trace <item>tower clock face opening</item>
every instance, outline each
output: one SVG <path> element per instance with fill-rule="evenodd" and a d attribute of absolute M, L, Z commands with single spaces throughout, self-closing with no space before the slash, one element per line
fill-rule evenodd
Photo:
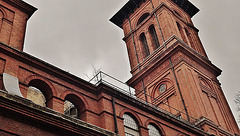
<path fill-rule="evenodd" d="M 165 84 L 161 84 L 159 88 L 159 92 L 161 93 L 165 91 L 166 89 L 166 85 Z"/>

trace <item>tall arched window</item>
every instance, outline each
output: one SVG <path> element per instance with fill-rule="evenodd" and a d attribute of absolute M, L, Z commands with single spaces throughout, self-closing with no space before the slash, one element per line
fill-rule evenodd
<path fill-rule="evenodd" d="M 158 48 L 159 47 L 160 47 L 159 41 L 157 35 L 155 28 L 152 24 L 149 28 L 149 30 L 151 37 L 151 41 L 154 48 L 154 50 Z"/>
<path fill-rule="evenodd" d="M 161 134 L 159 130 L 156 126 L 157 125 L 152 124 L 148 124 L 148 130 L 149 128 L 148 132 L 149 130 L 149 136 L 161 136 Z"/>
<path fill-rule="evenodd" d="M 137 23 L 137 25 L 138 25 L 144 21 L 150 14 L 148 13 L 146 13 L 142 15 L 139 19 Z"/>
<path fill-rule="evenodd" d="M 130 115 L 129 114 L 125 114 L 123 115 L 124 123 L 125 136 L 140 136 L 139 132 L 139 128 L 137 123 L 135 119 Z"/>
<path fill-rule="evenodd" d="M 140 36 L 140 40 L 142 44 L 143 48 L 143 57 L 145 58 L 150 55 L 149 49 L 148 46 L 146 37 L 144 33 L 143 32 Z"/>

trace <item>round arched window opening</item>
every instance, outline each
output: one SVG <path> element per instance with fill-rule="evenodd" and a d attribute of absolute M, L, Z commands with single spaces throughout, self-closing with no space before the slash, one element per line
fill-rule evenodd
<path fill-rule="evenodd" d="M 126 136 L 137 136 L 141 135 L 139 133 L 139 127 L 137 122 L 136 119 L 135 119 L 129 114 L 125 113 L 123 116 L 125 135 Z"/>
<path fill-rule="evenodd" d="M 165 88 L 167 88 L 165 84 L 161 84 L 159 87 L 159 92 L 162 93 L 167 89 Z"/>
<path fill-rule="evenodd" d="M 66 95 L 65 99 L 64 108 L 64 112 L 65 114 L 75 118 L 82 119 L 80 120 L 85 119 L 81 116 L 84 114 L 85 110 L 85 105 L 83 101 L 77 96 L 73 94 L 69 94 L 67 95 Z"/>
<path fill-rule="evenodd" d="M 137 23 L 137 25 L 141 24 L 150 14 L 148 13 L 146 13 L 142 15 L 139 19 Z"/>
<path fill-rule="evenodd" d="M 51 101 L 53 94 L 53 93 L 49 85 L 45 82 L 39 79 L 35 79 L 31 80 L 28 84 L 29 87 L 27 91 L 27 99 L 29 99 L 35 103 L 39 105 L 44 106 L 51 108 L 53 107 L 52 103 L 48 103 Z"/>
<path fill-rule="evenodd" d="M 148 126 L 149 136 L 162 136 L 160 132 L 158 127 L 155 126 L 157 125 L 152 124 L 148 124 Z"/>
<path fill-rule="evenodd" d="M 69 115 L 69 116 L 77 118 L 78 116 L 78 111 L 75 105 L 69 101 L 67 99 L 64 103 L 64 114 Z"/>
<path fill-rule="evenodd" d="M 31 86 L 30 86 L 27 91 L 27 99 L 31 100 L 32 102 L 36 104 L 41 106 L 46 107 L 46 99 L 44 95 L 41 91 L 41 90 L 35 87 Z"/>

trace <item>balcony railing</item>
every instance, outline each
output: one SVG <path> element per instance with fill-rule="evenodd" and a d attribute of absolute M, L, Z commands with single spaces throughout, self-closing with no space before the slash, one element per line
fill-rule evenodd
<path fill-rule="evenodd" d="M 137 90 L 129 86 L 125 83 L 105 73 L 101 71 L 97 73 L 89 82 L 95 85 L 99 85 L 101 83 L 110 87 L 116 90 L 117 91 L 121 92 L 136 100 L 149 106 L 150 107 L 167 114 L 182 121 L 192 124 L 198 120 L 186 114 L 185 112 L 178 109 L 174 107 L 170 106 L 162 101 L 159 100 L 147 94 L 146 94 L 144 90 Z"/>

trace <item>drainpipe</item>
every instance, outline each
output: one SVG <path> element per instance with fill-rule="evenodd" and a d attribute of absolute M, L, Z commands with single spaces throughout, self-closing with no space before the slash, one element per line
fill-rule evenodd
<path fill-rule="evenodd" d="M 185 101 L 184 101 L 182 93 L 180 88 L 179 83 L 176 76 L 174 68 L 170 57 L 169 60 L 173 74 L 174 74 L 174 77 L 177 84 L 177 88 L 178 88 L 181 99 L 184 107 L 184 109 L 186 113 L 188 121 L 190 121 L 190 119 L 186 106 Z"/>
<path fill-rule="evenodd" d="M 117 134 L 119 134 L 117 122 L 117 119 L 115 107 L 115 101 L 113 96 L 112 99 L 112 105 L 114 118 L 115 132 Z"/>
<path fill-rule="evenodd" d="M 145 99 L 147 103 L 147 96 L 144 83 L 143 79 L 141 81 L 142 83 L 142 87 L 145 95 Z"/>

